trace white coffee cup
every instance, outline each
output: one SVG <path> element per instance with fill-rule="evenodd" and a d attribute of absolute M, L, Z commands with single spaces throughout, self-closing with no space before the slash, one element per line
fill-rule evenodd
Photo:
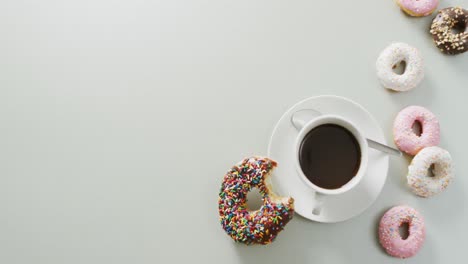
<path fill-rule="evenodd" d="M 295 166 L 298 174 L 302 181 L 315 192 L 314 201 L 315 205 L 313 210 L 313 214 L 320 215 L 323 204 L 327 196 L 343 194 L 357 186 L 365 174 L 367 169 L 368 161 L 368 148 L 369 148 L 367 140 L 356 126 L 350 121 L 342 117 L 335 115 L 324 115 L 314 110 L 300 110 L 294 114 L 291 120 L 294 126 L 298 130 L 298 134 L 296 138 L 295 149 Z M 353 178 L 341 187 L 336 189 L 326 189 L 316 185 L 309 180 L 305 175 L 301 167 L 299 158 L 301 145 L 305 137 L 310 131 L 319 126 L 326 124 L 334 124 L 342 127 L 349 131 L 355 138 L 359 145 L 361 153 L 361 157 L 359 169 Z"/>

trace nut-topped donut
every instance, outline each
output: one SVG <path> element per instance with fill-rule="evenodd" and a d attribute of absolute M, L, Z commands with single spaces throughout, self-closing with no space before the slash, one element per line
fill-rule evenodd
<path fill-rule="evenodd" d="M 219 195 L 219 212 L 221 225 L 228 235 L 237 242 L 241 242 L 247 244 L 268 244 L 272 242 L 278 234 L 290 220 L 294 214 L 293 198 L 289 197 L 279 197 L 273 192 L 269 183 L 268 179 L 277 162 L 267 158 L 255 157 L 250 157 L 243 160 L 228 171 L 224 177 Z M 247 207 L 247 193 L 253 188 L 258 188 L 263 200 L 263 204 L 258 211 L 249 211 Z"/>
<path fill-rule="evenodd" d="M 440 10 L 432 23 L 430 30 L 436 45 L 444 54 L 459 54 L 468 50 L 468 10 L 458 7 L 451 7 Z"/>

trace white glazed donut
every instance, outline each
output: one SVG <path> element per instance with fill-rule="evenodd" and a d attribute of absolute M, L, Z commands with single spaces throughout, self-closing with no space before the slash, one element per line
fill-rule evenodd
<path fill-rule="evenodd" d="M 452 158 L 448 151 L 436 146 L 433 146 L 422 149 L 414 158 L 409 166 L 407 178 L 408 183 L 414 193 L 423 197 L 429 197 L 439 193 L 445 189 L 453 179 Z M 431 169 L 431 165 L 435 165 L 432 171 L 434 175 L 433 177 L 428 177 L 428 170 Z"/>
<path fill-rule="evenodd" d="M 378 58 L 376 63 L 377 75 L 382 85 L 386 88 L 398 91 L 407 91 L 416 87 L 422 80 L 424 76 L 423 63 L 422 57 L 417 49 L 405 43 L 393 43 L 383 50 Z M 407 64 L 405 70 L 401 75 L 394 72 L 393 68 L 403 61 Z"/>

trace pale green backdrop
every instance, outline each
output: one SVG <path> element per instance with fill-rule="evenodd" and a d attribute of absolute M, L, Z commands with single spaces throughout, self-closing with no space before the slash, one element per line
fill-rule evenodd
<path fill-rule="evenodd" d="M 403 14 L 392 0 L 333 1 L 227 0 L 160 0 L 71 0 L 15 1 L 0 0 L 0 264 L 199 263 L 465 263 L 468 231 L 468 181 L 467 142 L 468 53 L 451 57 L 442 55 L 434 46 L 428 30 L 432 17 L 410 18 Z M 340 224 L 318 224 L 296 216 L 272 245 L 265 247 L 248 247 L 233 243 L 220 227 L 217 210 L 217 196 L 223 174 L 233 164 L 248 154 L 265 154 L 272 129 L 284 111 L 299 100 L 321 94 L 333 94 L 348 97 L 363 105 L 376 117 L 390 142 L 393 119 L 399 110 L 408 105 L 422 105 L 433 111 L 440 119 L 442 137 L 441 146 L 451 151 L 456 167 L 456 179 L 446 192 L 430 199 L 418 198 L 409 191 L 404 182 L 408 159 L 392 159 L 386 185 L 376 202 L 360 216 Z M 427 239 L 418 255 L 405 262 L 387 256 L 378 244 L 376 232 L 378 220 L 384 211 L 396 204 L 408 204 L 418 209 L 426 217 Z M 394 93 L 381 88 L 376 77 L 374 65 L 379 52 L 393 41 L 406 42 L 420 49 L 425 61 L 426 76 L 421 85 L 408 93 Z M 458 5 L 468 8 L 468 0 L 443 0 L 439 7 Z"/>

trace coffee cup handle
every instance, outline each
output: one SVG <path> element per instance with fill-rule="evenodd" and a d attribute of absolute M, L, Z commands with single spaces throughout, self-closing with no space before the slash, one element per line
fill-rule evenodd
<path fill-rule="evenodd" d="M 312 214 L 316 215 L 320 215 L 322 210 L 323 204 L 326 198 L 324 194 L 317 192 L 314 193 L 314 198 L 313 198 L 315 201 L 314 206 L 312 210 Z"/>
<path fill-rule="evenodd" d="M 299 131 L 310 121 L 322 115 L 319 111 L 311 109 L 305 109 L 297 111 L 293 114 L 291 118 L 291 122 L 295 128 Z"/>
<path fill-rule="evenodd" d="M 294 127 L 299 131 L 309 122 L 321 116 L 323 114 L 318 111 L 313 109 L 303 109 L 295 112 L 291 117 L 291 122 Z M 312 210 L 312 214 L 316 215 L 320 215 L 322 210 L 322 206 L 325 199 L 325 195 L 318 192 L 314 192 L 313 200 L 315 200 L 313 209 Z"/>

